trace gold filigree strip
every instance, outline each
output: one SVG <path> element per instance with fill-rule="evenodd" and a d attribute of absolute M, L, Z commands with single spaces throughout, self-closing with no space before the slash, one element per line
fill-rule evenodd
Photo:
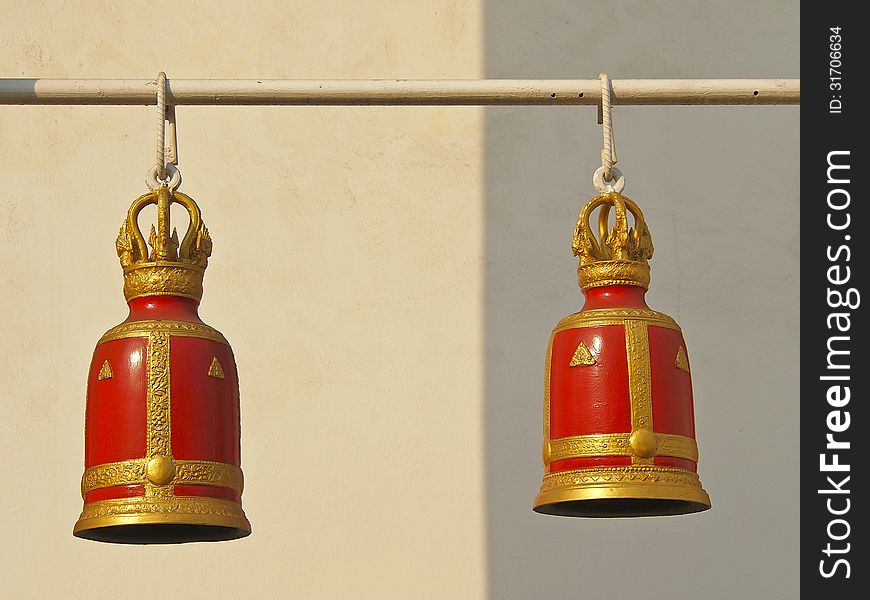
<path fill-rule="evenodd" d="M 619 434 L 598 434 L 573 436 L 551 440 L 549 460 L 553 462 L 573 458 L 578 458 L 598 456 L 610 456 L 631 455 L 629 444 L 629 434 L 617 433 Z"/>
<path fill-rule="evenodd" d="M 686 486 L 700 488 L 701 484 L 697 474 L 690 471 L 673 467 L 667 467 L 640 465 L 634 466 L 608 467 L 575 470 L 545 474 L 541 491 L 599 484 L 606 485 L 617 483 L 636 483 Z"/>
<path fill-rule="evenodd" d="M 614 318 L 639 319 L 643 320 L 652 318 L 673 321 L 673 319 L 664 313 L 647 308 L 601 308 L 599 309 L 591 309 L 576 313 L 564 318 L 563 321 L 582 315 L 591 318 Z"/>
<path fill-rule="evenodd" d="M 231 464 L 208 461 L 176 461 L 176 474 L 173 484 L 178 485 L 207 485 L 231 488 L 240 494 L 243 490 L 243 474 L 240 468 Z"/>
<path fill-rule="evenodd" d="M 145 482 L 146 475 L 145 471 L 146 461 L 142 459 L 130 460 L 93 466 L 87 469 L 82 477 L 81 492 L 83 497 L 88 493 L 96 489 L 116 486 L 141 484 Z"/>
<path fill-rule="evenodd" d="M 551 440 L 548 447 L 549 451 L 545 457 L 545 464 L 568 459 L 601 456 L 636 456 L 630 443 L 630 433 L 618 433 L 616 434 L 597 434 L 573 436 Z M 667 456 L 687 459 L 697 462 L 698 458 L 697 446 L 694 439 L 679 435 L 655 433 L 654 436 L 657 444 L 654 456 Z"/>
<path fill-rule="evenodd" d="M 172 485 L 156 485 L 146 482 L 145 487 L 145 496 L 151 498 L 174 498 L 174 489 Z"/>
<path fill-rule="evenodd" d="M 653 425 L 650 361 L 648 331 L 646 321 L 628 320 L 625 323 L 625 331 L 631 416 L 632 434 L 638 430 L 653 431 Z M 632 456 L 632 464 L 652 464 L 652 456 L 644 457 Z"/>
<path fill-rule="evenodd" d="M 121 324 L 107 331 L 98 342 L 98 346 L 106 342 L 121 339 L 135 337 L 148 337 L 153 333 L 164 332 L 174 336 L 191 337 L 206 339 L 230 345 L 222 334 L 208 325 L 183 321 L 161 320 L 145 320 Z"/>
<path fill-rule="evenodd" d="M 691 438 L 683 436 L 670 434 L 655 434 L 658 444 L 656 452 L 656 456 L 667 456 L 686 459 L 696 462 L 698 461 L 698 450 L 696 441 Z"/>
<path fill-rule="evenodd" d="M 146 444 L 145 459 L 155 459 L 156 464 L 164 465 L 171 464 L 172 454 L 170 376 L 170 335 L 163 331 L 153 331 L 148 335 L 147 354 L 147 370 L 148 384 L 146 404 Z M 145 483 L 145 497 L 172 497 L 172 486 L 160 478 L 150 478 Z"/>
<path fill-rule="evenodd" d="M 154 495 L 157 495 L 159 490 L 171 490 L 172 485 L 205 485 L 230 488 L 241 494 L 243 490 L 243 475 L 241 469 L 235 465 L 210 461 L 174 460 L 174 476 L 167 486 L 154 486 Z M 96 489 L 118 486 L 148 484 L 147 466 L 148 461 L 144 459 L 135 459 L 119 462 L 96 465 L 86 470 L 83 476 L 81 486 L 82 496 Z"/>
<path fill-rule="evenodd" d="M 554 333 L 574 328 L 607 325 L 621 325 L 630 320 L 635 321 L 644 321 L 651 325 L 680 331 L 678 324 L 669 316 L 662 312 L 644 309 L 595 309 L 575 313 L 561 320 L 554 329 Z"/>
<path fill-rule="evenodd" d="M 237 516 L 243 514 L 238 503 L 220 499 L 201 497 L 174 497 L 169 499 L 161 498 L 152 499 L 140 496 L 127 498 L 103 500 L 87 503 L 84 507 L 81 517 L 82 519 L 106 516 L 114 516 L 128 514 L 156 513 L 162 515 L 177 513 L 198 514 L 210 514 L 228 516 Z"/>
<path fill-rule="evenodd" d="M 170 360 L 170 334 L 160 331 L 154 331 L 148 335 L 147 358 L 148 386 L 147 395 L 147 435 L 146 459 L 156 456 L 172 457 L 171 438 Z"/>

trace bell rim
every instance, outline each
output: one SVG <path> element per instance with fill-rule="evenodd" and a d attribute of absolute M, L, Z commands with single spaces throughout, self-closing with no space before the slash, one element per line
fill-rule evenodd
<path fill-rule="evenodd" d="M 235 534 L 222 539 L 235 539 L 249 535 L 251 531 L 251 526 L 240 504 L 236 502 L 206 497 L 186 497 L 156 498 L 136 497 L 134 498 L 101 500 L 85 503 L 82 513 L 73 528 L 73 535 L 80 538 L 95 539 L 86 535 L 87 532 L 110 527 L 137 525 L 167 525 L 217 527 L 236 531 L 242 535 Z"/>
<path fill-rule="evenodd" d="M 245 516 L 196 515 L 192 514 L 147 514 L 142 513 L 137 514 L 81 518 L 77 521 L 73 529 L 73 535 L 78 538 L 111 543 L 141 543 L 139 542 L 125 542 L 121 540 L 108 540 L 88 535 L 88 533 L 120 526 L 153 525 L 181 525 L 195 527 L 201 527 L 220 528 L 226 530 L 226 536 L 209 540 L 178 540 L 173 543 L 179 543 L 189 541 L 213 541 L 239 539 L 250 535 L 252 530 L 250 523 Z"/>
<path fill-rule="evenodd" d="M 712 505 L 708 493 L 701 487 L 682 485 L 664 485 L 655 483 L 619 482 L 608 482 L 604 485 L 596 484 L 584 486 L 573 486 L 540 491 L 531 508 L 537 513 L 564 516 L 603 517 L 618 518 L 618 516 L 633 517 L 689 514 L 709 510 Z M 547 511 L 547 507 L 570 502 L 599 501 L 602 500 L 621 500 L 683 502 L 685 510 L 661 513 L 652 512 L 620 515 L 614 515 L 586 513 L 574 515 Z"/>
<path fill-rule="evenodd" d="M 589 499 L 585 500 L 551 503 L 533 507 L 533 511 L 543 515 L 574 518 L 640 518 L 681 516 L 703 512 L 710 509 L 709 504 L 687 500 L 655 499 Z M 608 505 L 602 504 L 610 502 L 614 505 Z M 626 505 L 631 507 L 626 509 Z"/>
<path fill-rule="evenodd" d="M 245 526 L 191 523 L 171 523 L 163 521 L 158 523 L 149 523 L 143 522 L 106 524 L 74 530 L 73 535 L 80 539 L 105 543 L 136 545 L 162 545 L 200 542 L 229 541 L 244 538 L 251 534 L 250 525 Z M 165 528 L 164 531 L 155 535 L 156 528 Z M 135 528 L 135 534 L 130 533 Z M 122 533 L 121 529 L 128 530 Z"/>

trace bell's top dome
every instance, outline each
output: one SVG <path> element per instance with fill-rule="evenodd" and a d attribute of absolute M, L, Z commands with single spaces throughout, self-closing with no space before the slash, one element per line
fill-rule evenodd
<path fill-rule="evenodd" d="M 162 186 L 134 200 L 122 225 L 116 241 L 116 248 L 124 274 L 124 293 L 127 300 L 146 296 L 171 295 L 192 298 L 199 301 L 203 294 L 202 281 L 212 249 L 212 242 L 207 229 L 202 221 L 199 207 L 189 196 L 170 189 L 166 186 Z M 187 231 L 180 243 L 175 229 L 170 233 L 170 207 L 172 203 L 180 204 L 188 211 L 190 222 Z M 157 226 L 152 225 L 147 245 L 138 224 L 138 217 L 143 208 L 153 204 L 157 205 Z"/>

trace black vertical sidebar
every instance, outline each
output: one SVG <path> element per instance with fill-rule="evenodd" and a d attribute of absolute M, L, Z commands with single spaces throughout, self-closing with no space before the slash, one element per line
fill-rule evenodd
<path fill-rule="evenodd" d="M 867 545 L 870 539 L 865 529 L 868 496 L 859 492 L 870 484 L 870 473 L 866 461 L 870 424 L 867 408 L 870 370 L 866 325 L 870 291 L 867 287 L 870 220 L 866 195 L 868 170 L 865 159 L 867 139 L 863 116 L 865 101 L 860 94 L 867 51 L 867 24 L 857 15 L 860 3 L 807 1 L 801 3 L 801 393 L 801 591 L 804 598 L 849 599 L 867 596 Z"/>

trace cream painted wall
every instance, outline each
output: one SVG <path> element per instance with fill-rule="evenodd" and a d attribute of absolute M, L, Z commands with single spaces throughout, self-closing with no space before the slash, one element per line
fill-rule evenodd
<path fill-rule="evenodd" d="M 0 262 L 7 291 L 0 296 L 0 380 L 6 416 L 0 422 L 1 598 L 94 598 L 116 593 L 194 598 L 619 598 L 794 598 L 797 593 L 797 479 L 796 440 L 798 273 L 798 108 L 620 108 L 615 115 L 617 143 L 631 194 L 645 209 L 656 245 L 650 302 L 682 322 L 692 358 L 703 480 L 715 509 L 695 517 L 599 522 L 538 516 L 528 509 L 540 480 L 541 375 L 547 336 L 553 323 L 579 306 L 569 236 L 600 150 L 594 109 L 475 108 L 181 107 L 178 112 L 182 190 L 198 200 L 215 243 L 200 314 L 230 339 L 240 368 L 246 505 L 254 535 L 236 542 L 159 547 L 114 546 L 77 540 L 70 533 L 80 507 L 85 379 L 91 351 L 100 334 L 126 316 L 113 240 L 130 201 L 145 191 L 143 178 L 153 159 L 155 116 L 151 107 L 0 107 Z M 613 77 L 798 77 L 796 3 L 476 0 L 264 1 L 243 9 L 238 2 L 0 2 L 6 25 L 0 48 L 0 77 L 153 77 L 161 68 L 174 78 L 382 78 L 591 77 L 606 67 Z"/>

